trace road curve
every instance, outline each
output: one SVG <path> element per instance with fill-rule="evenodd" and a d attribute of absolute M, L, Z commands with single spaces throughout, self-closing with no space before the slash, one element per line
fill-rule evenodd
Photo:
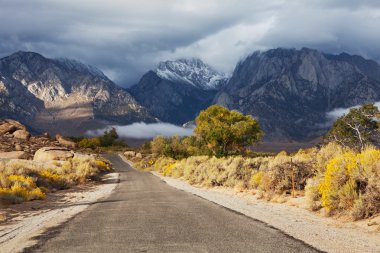
<path fill-rule="evenodd" d="M 49 230 L 40 238 L 37 246 L 28 249 L 24 252 L 99 252 L 105 253 L 116 252 L 256 252 L 319 252 L 306 244 L 262 223 L 185 192 L 172 188 L 155 176 L 148 173 L 136 171 L 115 155 L 107 155 L 120 175 L 120 182 L 113 193 L 106 199 L 99 201 L 61 226 Z"/>

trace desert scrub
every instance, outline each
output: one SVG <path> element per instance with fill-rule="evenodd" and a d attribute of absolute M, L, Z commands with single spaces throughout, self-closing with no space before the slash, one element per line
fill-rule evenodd
<path fill-rule="evenodd" d="M 96 158 L 95 163 L 95 164 L 100 171 L 103 172 L 108 172 L 112 171 L 112 167 L 110 162 L 108 160 L 101 158 Z"/>
<path fill-rule="evenodd" d="M 335 142 L 331 142 L 326 145 L 322 146 L 315 154 L 315 162 L 313 168 L 316 174 L 323 174 L 325 171 L 328 163 L 331 159 L 349 151 L 351 151 L 347 148 L 343 147 Z"/>
<path fill-rule="evenodd" d="M 319 190 L 320 180 L 322 179 L 315 177 L 317 178 L 309 178 L 307 181 L 307 183 L 305 189 L 305 193 L 306 203 L 310 209 L 310 210 L 315 211 L 319 210 L 322 206 L 321 199 L 321 195 Z"/>
<path fill-rule="evenodd" d="M 379 172 L 380 164 L 380 150 L 369 147 L 359 153 L 352 151 L 348 151 L 344 153 L 339 153 L 334 157 L 330 158 L 324 171 L 320 171 L 313 179 L 308 181 L 308 185 L 306 191 L 306 196 L 309 196 L 309 206 L 313 209 L 318 209 L 318 207 L 322 207 L 326 210 L 327 214 L 342 213 L 348 214 L 354 219 L 359 219 L 369 217 L 380 212 L 380 186 L 379 182 L 380 178 Z M 318 192 L 315 191 L 318 186 Z"/>
<path fill-rule="evenodd" d="M 107 160 L 95 156 L 85 155 L 76 155 L 73 159 L 66 161 L 38 161 L 18 160 L 0 161 L 0 201 L 7 203 L 18 203 L 30 200 L 41 199 L 45 197 L 45 192 L 53 190 L 59 190 L 69 188 L 77 184 L 84 183 L 90 180 L 99 180 L 100 174 L 108 172 L 112 170 L 111 165 Z"/>
<path fill-rule="evenodd" d="M 311 210 L 315 211 L 324 208 L 328 214 L 346 214 L 355 219 L 370 217 L 380 212 L 380 150 L 372 147 L 368 147 L 359 153 L 334 143 L 331 143 L 318 149 L 316 148 L 301 150 L 292 155 L 282 152 L 274 156 L 252 158 L 237 156 L 223 157 L 219 158 L 206 156 L 192 156 L 179 160 L 167 157 L 148 158 L 155 161 L 150 164 L 145 161 L 146 168 L 156 171 L 164 175 L 184 179 L 190 183 L 208 187 L 222 186 L 233 188 L 238 190 L 255 189 L 258 194 L 268 200 L 281 198 L 292 193 L 292 180 L 294 180 L 295 193 L 305 194 L 306 201 Z"/>
<path fill-rule="evenodd" d="M 41 187 L 45 187 L 49 189 L 55 189 L 59 190 L 69 188 L 72 184 L 69 179 L 65 177 L 56 173 L 46 170 L 41 170 L 43 171 L 39 172 L 39 176 L 37 179 L 38 185 Z"/>
<path fill-rule="evenodd" d="M 255 173 L 254 173 L 251 178 L 250 183 L 251 187 L 253 188 L 257 188 L 259 186 L 264 175 L 264 172 L 263 171 L 259 171 Z"/>
<path fill-rule="evenodd" d="M 19 203 L 23 201 L 38 199 L 41 199 L 45 197 L 44 192 L 37 186 L 32 178 L 27 176 L 18 175 L 14 175 L 4 176 L 3 173 L 0 177 L 2 178 L 2 181 L 0 189 L 0 201 L 8 203 Z"/>
<path fill-rule="evenodd" d="M 354 187 L 353 182 L 353 174 L 355 174 L 358 167 L 356 161 L 357 161 L 356 156 L 353 152 L 347 152 L 330 160 L 327 165 L 325 173 L 323 178 L 319 186 L 319 190 L 321 194 L 322 205 L 326 210 L 329 213 L 334 210 L 338 209 L 341 200 L 340 196 L 347 195 L 352 195 L 352 192 L 348 192 L 344 193 L 343 191 L 354 191 L 357 189 L 351 189 Z M 350 208 L 347 205 L 346 208 Z"/>
<path fill-rule="evenodd" d="M 248 158 L 239 156 L 223 157 L 219 158 L 204 156 L 194 156 L 180 160 L 176 160 L 168 157 L 159 157 L 149 169 L 157 171 L 166 176 L 180 177 L 186 180 L 191 184 L 199 184 L 207 187 L 220 186 L 235 188 L 240 190 L 256 188 L 266 192 L 282 194 L 291 189 L 291 182 L 292 172 L 296 175 L 296 183 L 297 189 L 304 189 L 306 184 L 306 180 L 312 173 L 312 159 L 313 155 L 304 152 L 291 157 L 285 153 L 281 153 L 274 157 L 264 157 Z"/>
<path fill-rule="evenodd" d="M 252 159 L 247 159 L 240 157 L 234 157 L 220 158 L 204 156 L 194 156 L 177 161 L 172 158 L 166 157 L 159 157 L 150 168 L 150 170 L 157 171 L 166 176 L 171 176 L 177 178 L 181 177 L 192 184 L 198 184 L 209 187 L 214 186 L 236 187 L 240 189 L 249 188 L 253 164 Z"/>
<path fill-rule="evenodd" d="M 294 186 L 297 191 L 303 191 L 305 188 L 307 179 L 313 176 L 313 167 L 315 162 L 314 160 L 316 149 L 312 149 L 308 150 L 301 150 L 293 156 L 291 156 L 282 151 L 274 157 L 261 158 L 258 172 L 254 173 L 251 182 L 251 187 L 256 188 L 261 192 L 260 194 L 270 200 L 273 196 L 286 194 L 290 194 L 292 190 L 292 179 L 294 179 Z"/>

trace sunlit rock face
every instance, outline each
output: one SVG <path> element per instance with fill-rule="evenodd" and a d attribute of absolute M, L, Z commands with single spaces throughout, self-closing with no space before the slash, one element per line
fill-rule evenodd
<path fill-rule="evenodd" d="M 138 121 L 154 121 L 147 111 L 125 90 L 117 86 L 98 69 L 73 60 L 65 59 L 48 59 L 39 54 L 31 52 L 18 52 L 7 57 L 0 59 L 0 117 L 17 119 L 38 130 L 48 131 L 53 133 L 60 132 L 64 134 L 78 134 L 90 128 L 110 123 L 128 123 Z"/>

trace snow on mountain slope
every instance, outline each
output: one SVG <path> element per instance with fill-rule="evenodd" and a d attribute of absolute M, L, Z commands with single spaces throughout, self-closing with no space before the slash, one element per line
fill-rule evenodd
<path fill-rule="evenodd" d="M 214 90 L 218 89 L 223 86 L 227 82 L 227 78 L 224 74 L 217 71 L 199 59 L 180 59 L 175 61 L 170 61 L 160 62 L 156 70 L 157 75 L 163 79 L 175 82 L 187 83 L 204 90 Z"/>

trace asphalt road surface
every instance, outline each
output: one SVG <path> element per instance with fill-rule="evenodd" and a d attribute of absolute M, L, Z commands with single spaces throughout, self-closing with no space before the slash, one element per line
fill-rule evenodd
<path fill-rule="evenodd" d="M 115 168 L 120 174 L 120 183 L 109 197 L 94 204 L 64 224 L 48 231 L 40 240 L 38 246 L 27 250 L 27 252 L 99 252 L 103 253 L 120 252 L 258 252 L 319 252 L 312 247 L 260 222 L 188 193 L 171 187 L 155 176 L 149 173 L 136 171 L 115 155 L 108 155 L 107 158 L 111 160 Z"/>

